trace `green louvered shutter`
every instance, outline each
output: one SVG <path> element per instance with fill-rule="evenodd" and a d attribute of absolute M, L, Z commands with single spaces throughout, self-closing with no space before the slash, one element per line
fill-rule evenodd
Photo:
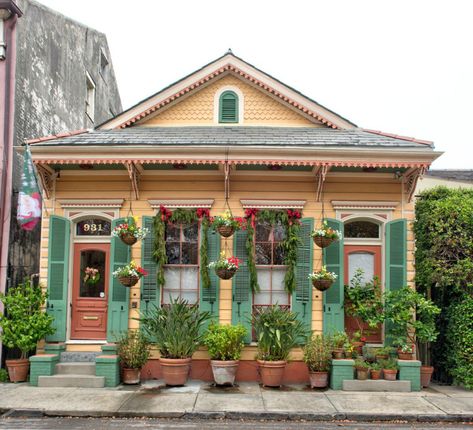
<path fill-rule="evenodd" d="M 113 278 L 113 272 L 120 267 L 126 265 L 130 262 L 131 247 L 122 242 L 120 238 L 116 237 L 112 237 L 111 244 L 110 275 L 108 310 L 107 337 L 108 342 L 115 342 L 117 337 L 123 332 L 128 329 L 129 303 L 129 288 L 122 285 L 117 278 Z M 112 229 L 118 224 L 126 222 L 127 218 L 119 218 L 112 221 Z"/>
<path fill-rule="evenodd" d="M 401 219 L 389 222 L 387 222 L 385 230 L 385 239 L 386 253 L 385 276 L 386 276 L 385 287 L 386 291 L 394 291 L 398 290 L 407 284 L 407 223 L 406 219 Z M 389 333 L 390 329 L 389 324 L 386 324 L 386 337 L 389 338 Z"/>
<path fill-rule="evenodd" d="M 328 247 L 323 249 L 323 264 L 326 265 L 327 270 L 337 274 L 337 279 L 327 291 L 323 292 L 323 330 L 324 334 L 329 334 L 335 331 L 340 331 L 344 330 L 344 311 L 343 307 L 344 299 L 344 253 L 343 238 L 333 243 Z M 339 231 L 343 232 L 343 223 L 335 219 L 327 219 L 328 226 Z"/>
<path fill-rule="evenodd" d="M 232 279 L 233 284 L 232 305 L 232 324 L 236 325 L 236 324 L 240 323 L 246 327 L 247 331 L 247 335 L 244 342 L 251 343 L 251 320 L 252 298 L 249 279 L 249 271 L 247 265 L 247 254 L 246 249 L 247 231 L 239 230 L 234 233 L 233 246 L 233 255 L 241 260 L 239 269 Z"/>
<path fill-rule="evenodd" d="M 145 314 L 148 309 L 154 309 L 154 306 L 159 307 L 160 303 L 160 292 L 157 283 L 157 264 L 153 256 L 155 232 L 154 231 L 154 217 L 150 216 L 143 216 L 143 227 L 147 228 L 149 231 L 148 235 L 142 240 L 141 248 L 142 262 L 142 266 L 149 274 L 141 279 L 141 291 L 140 312 Z"/>
<path fill-rule="evenodd" d="M 219 279 L 214 270 L 209 268 L 210 287 L 204 288 L 201 282 L 200 289 L 200 310 L 205 311 L 209 311 L 212 315 L 212 319 L 218 322 L 219 320 Z M 209 229 L 207 233 L 208 245 L 208 258 L 209 262 L 218 260 L 220 252 L 220 235 L 213 230 Z"/>
<path fill-rule="evenodd" d="M 47 342 L 60 342 L 66 340 L 67 310 L 67 299 L 69 271 L 70 235 L 70 222 L 68 219 L 51 214 L 49 224 L 49 240 L 48 263 L 48 292 L 47 313 L 54 317 L 53 326 L 56 329 L 55 333 L 46 337 Z"/>
<path fill-rule="evenodd" d="M 292 311 L 297 312 L 300 320 L 304 322 L 308 330 L 311 330 L 312 310 L 312 285 L 310 280 L 308 280 L 308 275 L 312 272 L 313 252 L 313 242 L 310 234 L 313 228 L 313 218 L 306 218 L 301 220 L 300 236 L 301 242 L 298 249 L 297 254 L 296 281 L 296 290 L 293 294 L 292 299 Z"/>
<path fill-rule="evenodd" d="M 219 105 L 219 123 L 238 123 L 238 97 L 235 93 L 230 91 L 226 91 L 220 96 Z"/>

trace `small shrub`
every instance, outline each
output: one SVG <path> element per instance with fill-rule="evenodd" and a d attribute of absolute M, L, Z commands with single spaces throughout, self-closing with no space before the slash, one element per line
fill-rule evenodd
<path fill-rule="evenodd" d="M 239 324 L 234 326 L 217 324 L 212 321 L 204 338 L 204 344 L 207 346 L 209 355 L 212 360 L 239 360 L 244 346 L 244 340 L 247 330 L 243 325 Z"/>
<path fill-rule="evenodd" d="M 393 370 L 398 370 L 398 364 L 396 359 L 392 358 L 385 360 L 380 360 L 379 364 L 381 365 L 382 369 Z"/>
<path fill-rule="evenodd" d="M 321 335 L 313 335 L 308 341 L 304 348 L 303 360 L 307 365 L 310 372 L 329 372 L 332 355 L 330 339 Z"/>
<path fill-rule="evenodd" d="M 355 360 L 355 364 L 354 365 L 357 370 L 367 370 L 370 368 L 370 364 L 367 362 L 361 357 L 360 357 Z"/>
<path fill-rule="evenodd" d="M 117 341 L 117 349 L 120 360 L 124 367 L 130 369 L 140 369 L 145 365 L 149 358 L 150 352 L 150 345 L 148 340 L 141 331 L 130 330 L 120 336 Z"/>
<path fill-rule="evenodd" d="M 349 339 L 347 335 L 344 331 L 337 331 L 332 334 L 330 338 L 331 342 L 333 348 L 344 348 L 348 346 L 350 342 L 349 343 Z"/>
<path fill-rule="evenodd" d="M 9 381 L 9 377 L 8 372 L 6 369 L 0 368 L 0 383 L 4 383 Z"/>

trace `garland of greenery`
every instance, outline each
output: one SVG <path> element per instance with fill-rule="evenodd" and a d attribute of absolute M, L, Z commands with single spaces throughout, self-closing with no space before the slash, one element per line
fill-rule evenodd
<path fill-rule="evenodd" d="M 200 249 L 200 273 L 202 285 L 205 289 L 210 287 L 210 279 L 208 265 L 208 231 L 210 224 L 208 209 L 203 208 L 193 209 L 186 209 L 178 208 L 172 212 L 161 205 L 159 211 L 154 220 L 154 229 L 155 233 L 153 257 L 157 263 L 157 283 L 159 288 L 165 285 L 164 266 L 167 262 L 165 235 L 165 228 L 167 223 L 176 224 L 181 224 L 188 225 L 200 219 L 202 227 L 202 235 Z"/>
<path fill-rule="evenodd" d="M 255 231 L 256 221 L 266 222 L 273 226 L 279 223 L 285 226 L 287 234 L 285 240 L 281 242 L 281 246 L 284 252 L 285 258 L 285 263 L 288 267 L 284 279 L 285 289 L 290 295 L 296 290 L 296 278 L 297 254 L 298 248 L 301 242 L 300 235 L 300 223 L 301 213 L 296 210 L 267 210 L 247 209 L 245 212 L 245 217 L 247 221 L 247 232 L 246 249 L 248 257 L 248 268 L 250 276 L 250 287 L 253 293 L 259 292 L 260 288 L 258 284 L 255 260 Z"/>

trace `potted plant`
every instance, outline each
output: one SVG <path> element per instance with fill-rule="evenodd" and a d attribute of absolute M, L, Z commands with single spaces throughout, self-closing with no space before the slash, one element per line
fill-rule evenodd
<path fill-rule="evenodd" d="M 370 364 L 365 361 L 362 357 L 360 357 L 355 360 L 355 367 L 357 374 L 357 379 L 360 380 L 367 380 L 369 376 Z"/>
<path fill-rule="evenodd" d="M 394 350 L 395 349 L 389 346 L 384 346 L 386 347 L 377 348 L 375 354 L 376 359 L 379 363 L 380 360 L 386 360 L 390 357 Z"/>
<path fill-rule="evenodd" d="M 0 338 L 4 345 L 10 348 L 18 348 L 21 352 L 21 359 L 6 360 L 9 376 L 11 382 L 19 382 L 26 381 L 29 369 L 28 353 L 36 349 L 37 343 L 46 336 L 55 333 L 52 324 L 54 318 L 46 313 L 42 310 L 47 298 L 47 294 L 43 292 L 41 286 L 34 286 L 28 278 L 23 283 L 14 288 L 10 288 L 6 295 L 0 293 L 0 300 L 4 306 L 4 314 L 0 316 Z"/>
<path fill-rule="evenodd" d="M 139 266 L 133 261 L 132 261 L 127 265 L 119 268 L 113 272 L 113 276 L 118 278 L 119 282 L 123 285 L 127 287 L 131 287 L 135 285 L 142 277 L 148 274 L 143 268 Z"/>
<path fill-rule="evenodd" d="M 332 355 L 330 339 L 321 335 L 317 335 L 313 334 L 305 346 L 303 352 L 303 361 L 307 364 L 309 372 L 310 384 L 311 388 L 325 388 L 328 384 L 328 377 Z"/>
<path fill-rule="evenodd" d="M 374 363 L 370 363 L 369 368 L 370 372 L 370 376 L 372 380 L 377 380 L 381 379 L 382 371 L 381 365 L 380 363 L 372 362 Z"/>
<path fill-rule="evenodd" d="M 311 237 L 312 237 L 315 244 L 321 248 L 325 248 L 329 246 L 333 242 L 338 240 L 342 237 L 342 233 L 329 227 L 326 221 L 324 221 L 320 229 L 313 230 L 311 233 Z"/>
<path fill-rule="evenodd" d="M 224 250 L 220 255 L 219 260 L 215 261 L 209 263 L 208 267 L 215 270 L 215 272 L 220 279 L 231 279 L 237 271 L 239 267 L 240 260 L 235 257 L 226 257 Z"/>
<path fill-rule="evenodd" d="M 124 384 L 140 384 L 140 373 L 143 366 L 145 365 L 149 358 L 150 352 L 150 344 L 148 339 L 141 331 L 129 330 L 120 336 L 117 341 L 117 351 L 123 370 L 123 380 Z"/>
<path fill-rule="evenodd" d="M 218 324 L 212 321 L 204 338 L 203 342 L 207 346 L 211 361 L 211 367 L 216 385 L 233 385 L 235 378 L 242 350 L 244 346 L 244 340 L 247 330 L 243 325 L 239 324 L 234 326 Z"/>
<path fill-rule="evenodd" d="M 356 351 L 358 355 L 362 356 L 363 354 L 363 346 L 365 345 L 366 339 L 362 334 L 363 333 L 359 330 L 354 332 L 352 337 L 351 339 L 351 343 Z"/>
<path fill-rule="evenodd" d="M 244 224 L 244 221 L 242 217 L 234 217 L 229 210 L 228 210 L 223 213 L 212 218 L 212 226 L 221 236 L 226 238 L 232 236 L 235 231 L 241 229 Z"/>
<path fill-rule="evenodd" d="M 321 270 L 308 274 L 308 278 L 312 283 L 315 288 L 320 291 L 324 291 L 328 289 L 333 283 L 337 279 L 337 275 L 333 272 L 326 271 L 326 266 L 322 266 Z"/>
<path fill-rule="evenodd" d="M 332 353 L 334 359 L 343 359 L 345 354 L 345 350 L 346 346 L 349 342 L 347 334 L 343 331 L 336 331 L 331 335 Z"/>
<path fill-rule="evenodd" d="M 112 232 L 112 236 L 120 238 L 124 243 L 128 245 L 132 245 L 137 242 L 137 240 L 145 238 L 149 231 L 147 228 L 137 226 L 138 217 L 132 216 L 127 219 L 127 222 L 119 224 L 114 228 Z"/>
<path fill-rule="evenodd" d="M 160 363 L 164 381 L 166 385 L 177 386 L 185 384 L 189 375 L 192 356 L 202 342 L 204 325 L 211 317 L 210 313 L 200 311 L 198 307 L 190 304 L 183 298 L 171 299 L 170 304 L 165 306 L 148 310 L 146 314 L 142 314 L 139 320 L 145 333 L 152 339 L 154 339 L 161 354 Z"/>
<path fill-rule="evenodd" d="M 404 341 L 400 341 L 398 345 L 397 351 L 398 359 L 405 360 L 413 360 L 414 346 L 409 344 Z"/>
<path fill-rule="evenodd" d="M 398 361 L 393 358 L 389 358 L 391 359 L 381 361 L 380 364 L 382 368 L 385 381 L 386 380 L 395 381 L 398 370 L 398 366 L 397 362 Z"/>
<path fill-rule="evenodd" d="M 276 387 L 281 386 L 285 368 L 292 348 L 302 344 L 308 334 L 303 323 L 297 319 L 297 314 L 282 308 L 278 305 L 274 305 L 256 309 L 252 317 L 253 326 L 255 330 L 258 343 L 258 352 L 256 357 L 258 363 L 263 386 Z"/>

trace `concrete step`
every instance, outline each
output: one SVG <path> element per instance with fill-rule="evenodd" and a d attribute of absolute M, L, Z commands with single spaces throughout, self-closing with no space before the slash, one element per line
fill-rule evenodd
<path fill-rule="evenodd" d="M 66 387 L 89 388 L 103 388 L 105 385 L 105 378 L 102 376 L 86 375 L 76 374 L 78 375 L 70 374 L 57 374 L 59 375 L 47 376 L 38 376 L 38 387 Z"/>
<path fill-rule="evenodd" d="M 63 374 L 84 375 L 91 375 L 95 376 L 95 362 L 62 362 L 57 364 L 56 365 L 55 370 L 55 374 L 60 374 L 65 375 Z"/>
<path fill-rule="evenodd" d="M 367 391 L 378 392 L 411 392 L 411 381 L 404 381 L 399 380 L 395 381 L 381 380 L 343 380 L 342 391 L 362 391 L 369 392 Z"/>
<path fill-rule="evenodd" d="M 95 362 L 97 356 L 102 354 L 102 352 L 62 352 L 60 356 L 60 362 Z"/>

